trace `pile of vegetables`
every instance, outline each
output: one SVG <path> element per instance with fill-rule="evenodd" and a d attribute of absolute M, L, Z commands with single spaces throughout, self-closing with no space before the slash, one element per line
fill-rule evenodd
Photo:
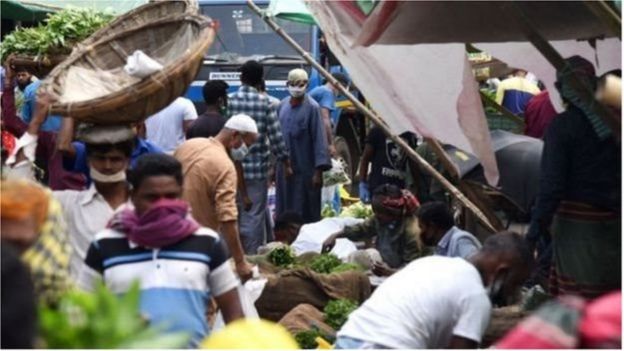
<path fill-rule="evenodd" d="M 332 168 L 324 173 L 323 171 L 323 186 L 332 186 L 342 184 L 349 184 L 351 181 L 346 171 L 346 168 L 344 160 L 332 159 Z"/>
<path fill-rule="evenodd" d="M 328 342 L 333 344 L 335 338 L 325 334 L 316 327 L 314 327 L 310 330 L 302 331 L 295 334 L 294 336 L 296 341 L 302 349 L 315 349 L 319 346 L 316 340 L 317 337 L 321 337 Z"/>
<path fill-rule="evenodd" d="M 353 270 L 362 270 L 362 267 L 356 264 L 350 263 L 343 263 L 336 255 L 329 253 L 323 253 L 317 257 L 312 260 L 310 264 L 310 269 L 318 273 L 325 274 L 336 273 L 348 271 Z"/>
<path fill-rule="evenodd" d="M 295 262 L 296 256 L 293 250 L 288 246 L 282 246 L 284 247 L 279 247 L 271 251 L 268 256 L 269 261 L 274 265 L 279 267 L 290 268 Z"/>
<path fill-rule="evenodd" d="M 44 348 L 60 349 L 113 349 L 120 348 L 124 349 L 135 348 L 147 349 L 152 348 L 162 348 L 171 349 L 185 347 L 190 339 L 190 335 L 186 333 L 165 333 L 162 328 L 148 326 L 147 321 L 141 317 L 139 308 L 140 288 L 136 282 L 122 298 L 118 297 L 101 284 L 97 288 L 93 294 L 75 290 L 69 292 L 61 299 L 58 308 L 42 307 L 39 312 L 39 328 Z"/>
<path fill-rule="evenodd" d="M 336 211 L 333 207 L 331 203 L 325 203 L 321 211 L 321 217 L 323 218 L 327 218 L 336 217 L 337 215 Z"/>
<path fill-rule="evenodd" d="M 343 208 L 340 214 L 340 217 L 349 217 L 365 219 L 371 218 L 374 214 L 371 205 L 366 205 L 361 202 L 357 202 L 349 206 Z"/>
<path fill-rule="evenodd" d="M 45 60 L 49 56 L 69 54 L 75 44 L 80 42 L 111 21 L 114 17 L 112 14 L 85 8 L 68 8 L 53 14 L 49 14 L 44 24 L 35 27 L 18 29 L 5 36 L 0 46 L 1 63 L 11 54 L 20 54 L 28 56 L 34 56 L 36 60 Z"/>
<path fill-rule="evenodd" d="M 352 312 L 358 308 L 358 304 L 356 302 L 346 299 L 337 299 L 329 302 L 325 307 L 323 311 L 325 315 L 325 322 L 335 330 L 339 330 L 346 322 L 349 316 Z"/>

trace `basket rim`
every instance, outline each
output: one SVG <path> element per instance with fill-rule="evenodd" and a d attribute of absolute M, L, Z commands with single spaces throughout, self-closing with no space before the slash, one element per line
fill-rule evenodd
<path fill-rule="evenodd" d="M 174 3 L 180 2 L 185 4 L 185 10 L 178 15 L 187 14 L 192 14 L 189 10 L 191 7 L 188 1 L 184 0 L 166 0 L 168 1 L 149 2 L 127 12 L 115 18 L 105 26 L 96 31 L 80 43 L 77 45 L 84 46 L 92 45 L 94 44 L 116 34 L 120 33 L 121 31 L 113 32 L 105 36 L 106 31 L 113 30 L 115 29 L 109 27 L 117 26 L 120 23 L 137 14 L 145 11 L 149 9 L 164 6 L 176 2 Z M 136 27 L 127 28 L 124 30 L 141 27 L 136 25 Z M 177 14 L 169 16 L 177 16 Z"/>
<path fill-rule="evenodd" d="M 140 93 L 157 82 L 167 81 L 170 76 L 178 75 L 186 69 L 192 62 L 194 57 L 198 55 L 202 56 L 212 43 L 214 36 L 213 22 L 205 16 L 183 13 L 122 31 L 90 45 L 84 47 L 72 55 L 65 61 L 55 67 L 42 83 L 41 89 L 56 98 L 60 97 L 51 89 L 61 71 L 71 66 L 78 60 L 96 47 L 104 45 L 111 41 L 128 36 L 135 32 L 143 31 L 155 26 L 159 26 L 163 24 L 184 21 L 195 22 L 200 28 L 200 33 L 197 39 L 189 48 L 189 52 L 185 53 L 158 72 L 147 77 L 121 90 L 96 98 L 77 102 L 55 103 L 51 105 L 51 113 L 71 116 L 70 112 L 86 108 L 93 110 L 95 106 L 107 102 L 111 110 L 144 99 L 146 94 Z M 130 99 L 114 101 L 123 95 L 131 95 Z"/>

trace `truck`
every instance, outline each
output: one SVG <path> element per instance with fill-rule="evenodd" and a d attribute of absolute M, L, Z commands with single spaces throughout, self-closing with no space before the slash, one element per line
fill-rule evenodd
<path fill-rule="evenodd" d="M 205 57 L 202 65 L 196 77 L 185 94 L 197 107 L 198 112 L 203 112 L 205 106 L 202 95 L 202 88 L 207 80 L 223 80 L 230 86 L 229 92 L 237 91 L 240 86 L 240 76 L 239 67 L 248 60 L 255 60 L 263 64 L 267 93 L 281 100 L 288 95 L 286 83 L 288 72 L 296 68 L 307 70 L 309 77 L 308 91 L 323 84 L 319 73 L 314 69 L 290 46 L 248 7 L 245 0 L 198 0 L 200 14 L 210 17 L 218 25 L 217 37 Z M 364 146 L 366 130 L 365 117 L 353 107 L 351 102 L 342 96 L 337 96 L 337 109 L 331 115 L 334 134 L 334 141 L 339 159 L 343 160 L 352 179 L 356 176 L 357 166 Z M 319 62 L 324 62 L 331 72 L 340 71 L 346 73 L 323 43 L 322 34 L 318 26 L 299 23 L 276 18 L 280 26 Z M 258 0 L 254 2 L 261 8 L 269 7 L 269 0 Z"/>

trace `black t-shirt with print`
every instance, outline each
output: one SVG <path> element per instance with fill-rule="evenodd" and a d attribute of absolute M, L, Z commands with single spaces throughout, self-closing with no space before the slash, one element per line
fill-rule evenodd
<path fill-rule="evenodd" d="M 366 143 L 371 145 L 374 151 L 371 162 L 371 169 L 368 178 L 368 182 L 371 193 L 379 186 L 386 183 L 397 185 L 401 188 L 405 188 L 405 181 L 407 162 L 408 157 L 403 149 L 394 143 L 391 139 L 386 137 L 380 127 L 373 127 L 369 132 Z M 410 132 L 405 132 L 399 136 L 406 141 L 414 149 L 417 143 L 416 136 Z"/>

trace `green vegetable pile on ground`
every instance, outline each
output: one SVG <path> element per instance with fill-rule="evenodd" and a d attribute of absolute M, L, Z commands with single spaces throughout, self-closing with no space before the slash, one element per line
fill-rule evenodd
<path fill-rule="evenodd" d="M 356 302 L 346 299 L 331 300 L 325 307 L 323 311 L 325 315 L 325 322 L 335 330 L 339 330 L 346 322 L 350 313 L 351 313 L 359 307 Z"/>
<path fill-rule="evenodd" d="M 316 340 L 317 337 L 321 337 L 330 343 L 334 344 L 333 343 L 336 339 L 325 334 L 315 327 L 310 330 L 302 331 L 297 333 L 294 335 L 295 339 L 301 348 L 302 349 L 315 349 L 319 346 Z"/>
<path fill-rule="evenodd" d="M 321 209 L 321 214 L 322 218 L 328 218 L 335 217 L 338 215 L 337 214 L 333 207 L 330 203 L 326 203 L 325 205 L 324 203 L 322 210 Z"/>
<path fill-rule="evenodd" d="M 70 8 L 48 15 L 44 25 L 28 28 L 20 28 L 5 36 L 0 46 L 1 63 L 12 53 L 33 56 L 37 59 L 44 59 L 49 56 L 69 54 L 74 46 L 114 19 L 112 14 L 85 8 Z"/>
<path fill-rule="evenodd" d="M 62 298 L 57 309 L 42 307 L 39 313 L 39 324 L 40 332 L 45 348 L 78 349 L 120 349 L 138 348 L 142 349 L 157 348 L 164 348 L 168 349 L 185 347 L 190 339 L 190 335 L 186 333 L 165 333 L 162 328 L 148 326 L 147 322 L 141 317 L 139 307 L 140 290 L 139 285 L 135 283 L 123 297 L 118 297 L 101 284 L 93 294 L 77 291 L 71 291 Z"/>
<path fill-rule="evenodd" d="M 314 271 L 318 273 L 327 274 L 331 273 L 333 269 L 334 269 L 342 264 L 342 262 L 335 254 L 324 253 L 313 259 L 310 264 L 310 268 Z"/>
<path fill-rule="evenodd" d="M 285 247 L 280 247 L 273 250 L 269 253 L 268 258 L 271 263 L 276 266 L 283 267 L 287 268 L 292 266 L 295 262 L 296 256 L 293 250 L 287 246 L 283 246 Z"/>
<path fill-rule="evenodd" d="M 357 202 L 349 206 L 344 207 L 340 214 L 340 217 L 349 217 L 365 219 L 371 218 L 373 215 L 372 207 L 369 205 L 365 205 L 361 202 Z"/>

